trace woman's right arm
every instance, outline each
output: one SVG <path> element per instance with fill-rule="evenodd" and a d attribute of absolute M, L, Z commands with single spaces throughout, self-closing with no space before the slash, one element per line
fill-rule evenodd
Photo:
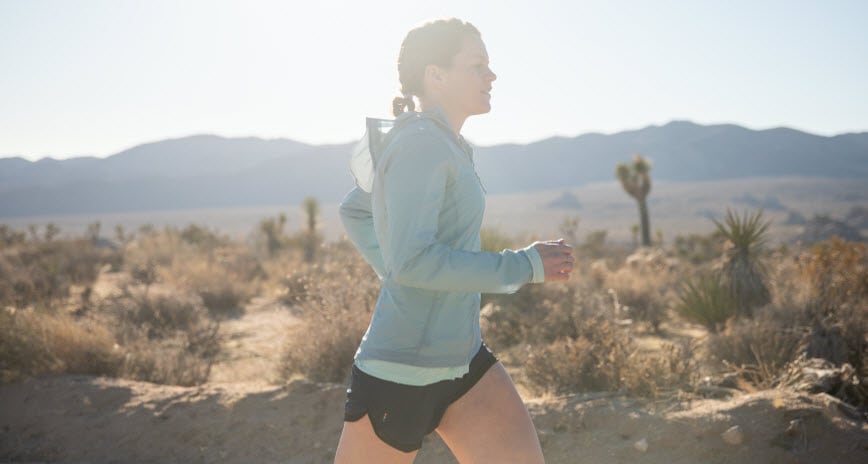
<path fill-rule="evenodd" d="M 349 238 L 364 258 L 371 266 L 381 280 L 385 272 L 382 253 L 374 229 L 371 202 L 371 194 L 356 186 L 341 201 L 339 210 L 341 219 Z"/>
<path fill-rule="evenodd" d="M 383 191 L 387 214 L 386 233 L 391 243 L 381 251 L 387 277 L 402 285 L 435 290 L 494 293 L 513 293 L 526 283 L 568 279 L 561 271 L 571 267 L 571 248 L 563 243 L 539 242 L 521 250 L 504 250 L 500 253 L 454 249 L 437 240 L 440 213 L 454 166 L 449 156 L 450 150 L 438 136 L 418 134 L 398 149 L 398 153 L 382 163 Z"/>

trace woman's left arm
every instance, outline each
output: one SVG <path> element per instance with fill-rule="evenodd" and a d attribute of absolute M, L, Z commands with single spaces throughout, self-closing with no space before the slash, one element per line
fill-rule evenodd
<path fill-rule="evenodd" d="M 350 239 L 361 254 L 381 279 L 385 273 L 382 253 L 374 229 L 371 201 L 371 194 L 356 186 L 341 201 L 339 210 L 341 220 Z"/>

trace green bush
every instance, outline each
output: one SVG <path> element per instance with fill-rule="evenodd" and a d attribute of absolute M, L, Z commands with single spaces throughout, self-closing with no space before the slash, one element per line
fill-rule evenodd
<path fill-rule="evenodd" d="M 678 296 L 679 301 L 676 306 L 676 311 L 688 320 L 704 325 L 710 332 L 716 332 L 721 329 L 727 320 L 736 315 L 736 307 L 728 289 L 723 284 L 718 274 L 704 274 L 687 281 L 683 286 Z"/>

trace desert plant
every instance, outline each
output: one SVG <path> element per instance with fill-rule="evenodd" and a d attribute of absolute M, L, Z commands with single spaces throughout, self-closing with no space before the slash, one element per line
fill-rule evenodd
<path fill-rule="evenodd" d="M 804 352 L 807 332 L 805 327 L 800 324 L 798 312 L 791 308 L 769 307 L 758 313 L 756 317 L 750 320 L 735 320 L 722 331 L 711 336 L 708 342 L 708 351 L 715 360 L 723 362 L 729 366 L 745 381 L 757 388 L 770 388 L 775 386 L 785 366 Z"/>
<path fill-rule="evenodd" d="M 26 241 L 26 234 L 23 232 L 14 230 L 9 226 L 5 224 L 0 224 L 0 249 L 22 243 Z"/>
<path fill-rule="evenodd" d="M 209 250 L 228 243 L 228 238 L 223 236 L 218 232 L 196 224 L 188 224 L 180 233 L 180 237 L 184 242 L 203 249 Z"/>
<path fill-rule="evenodd" d="M 676 307 L 677 312 L 690 321 L 702 324 L 711 332 L 718 332 L 727 320 L 736 315 L 736 307 L 729 291 L 723 283 L 719 275 L 715 273 L 706 273 L 697 276 L 685 282 L 680 290 Z"/>
<path fill-rule="evenodd" d="M 306 220 L 306 229 L 303 236 L 304 257 L 306 262 L 314 262 L 316 251 L 322 242 L 322 238 L 318 231 L 318 217 L 320 209 L 318 201 L 313 197 L 307 197 L 304 201 L 304 212 Z"/>
<path fill-rule="evenodd" d="M 582 256 L 586 256 L 592 258 L 600 258 L 606 253 L 606 246 L 607 230 L 594 230 L 587 234 L 584 241 L 579 246 L 579 251 Z"/>
<path fill-rule="evenodd" d="M 752 317 L 755 308 L 766 305 L 772 300 L 767 284 L 767 271 L 760 257 L 770 222 L 762 222 L 762 211 L 751 214 L 745 213 L 741 216 L 728 209 L 723 222 L 713 219 L 718 231 L 728 240 L 730 247 L 726 250 L 722 270 L 723 283 L 729 290 L 739 316 Z"/>
<path fill-rule="evenodd" d="M 703 264 L 711 261 L 719 257 L 723 251 L 722 245 L 723 241 L 722 236 L 716 229 L 713 233 L 707 234 L 689 234 L 685 236 L 680 235 L 675 237 L 674 244 L 674 249 L 676 256 L 686 260 L 693 264 Z"/>
<path fill-rule="evenodd" d="M 574 337 L 562 337 L 552 342 L 531 348 L 524 370 L 530 387 L 539 391 L 552 391 L 556 393 L 566 393 L 600 391 L 619 391 L 637 396 L 656 397 L 661 390 L 675 389 L 686 387 L 691 383 L 695 370 L 692 350 L 685 346 L 671 344 L 666 346 L 660 354 L 641 354 L 629 337 L 625 336 L 625 329 L 617 326 L 611 318 L 601 313 L 583 318 L 576 327 L 579 333 Z"/>
<path fill-rule="evenodd" d="M 343 382 L 352 364 L 353 356 L 369 323 L 373 309 L 379 294 L 380 282 L 376 275 L 356 252 L 341 259 L 328 260 L 312 265 L 302 264 L 297 273 L 306 275 L 303 281 L 304 292 L 296 297 L 293 302 L 302 316 L 302 322 L 290 329 L 283 351 L 278 374 L 279 378 L 287 380 L 298 374 L 314 381 Z"/>
<path fill-rule="evenodd" d="M 502 250 L 511 248 L 513 244 L 513 240 L 498 229 L 494 227 L 489 226 L 487 227 L 483 227 L 480 231 L 481 250 L 495 252 L 501 252 Z"/>
<path fill-rule="evenodd" d="M 275 218 L 266 218 L 260 221 L 257 229 L 259 236 L 263 239 L 266 252 L 268 256 L 273 256 L 286 244 L 287 240 L 283 230 L 286 223 L 286 215 L 281 213 Z"/>
<path fill-rule="evenodd" d="M 581 218 L 577 215 L 573 215 L 565 217 L 559 226 L 559 231 L 567 242 L 569 244 L 574 246 L 577 242 L 578 238 L 577 237 L 578 226 Z"/>
<path fill-rule="evenodd" d="M 18 381 L 30 376 L 53 373 L 65 373 L 114 376 L 119 373 L 123 360 L 121 352 L 116 348 L 113 337 L 105 326 L 87 321 L 78 322 L 68 315 L 61 313 L 47 313 L 29 310 L 0 309 L 0 383 Z"/>
<path fill-rule="evenodd" d="M 639 210 L 643 246 L 651 246 L 649 213 L 646 200 L 651 188 L 651 182 L 649 174 L 651 167 L 650 162 L 638 154 L 634 154 L 632 163 L 620 163 L 616 166 L 615 173 L 622 186 L 627 193 L 637 201 Z"/>
<path fill-rule="evenodd" d="M 26 242 L 11 247 L 0 255 L 0 305 L 21 308 L 32 306 L 44 309 L 52 308 L 71 294 L 70 290 L 72 285 L 91 286 L 99 273 L 100 266 L 110 259 L 111 250 L 97 250 L 89 240 L 76 239 Z"/>
<path fill-rule="evenodd" d="M 825 242 L 816 244 L 808 252 L 801 256 L 799 261 L 801 272 L 809 289 L 808 301 L 805 307 L 805 324 L 810 327 L 810 338 L 807 348 L 808 356 L 821 357 L 839 365 L 845 362 L 853 365 L 861 379 L 868 379 L 868 297 L 868 244 L 848 241 L 837 238 Z"/>
<path fill-rule="evenodd" d="M 182 250 L 171 264 L 160 268 L 158 273 L 161 281 L 179 291 L 198 295 L 212 317 L 218 319 L 240 317 L 244 311 L 243 305 L 251 299 L 257 292 L 260 280 L 264 273 L 259 262 L 251 251 L 242 247 L 232 246 L 223 246 L 215 249 L 205 248 L 196 247 Z"/>
<path fill-rule="evenodd" d="M 122 295 L 104 302 L 98 312 L 103 321 L 110 326 L 124 354 L 124 360 L 119 376 L 157 383 L 190 386 L 206 382 L 212 365 L 220 350 L 219 324 L 210 319 L 207 311 L 196 298 L 179 294 L 149 295 L 139 294 L 125 287 Z"/>

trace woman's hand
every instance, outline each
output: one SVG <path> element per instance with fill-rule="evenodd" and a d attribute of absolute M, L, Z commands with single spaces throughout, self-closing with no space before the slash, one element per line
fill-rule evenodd
<path fill-rule="evenodd" d="M 556 241 L 551 241 L 537 242 L 534 246 L 542 259 L 545 272 L 545 282 L 565 281 L 569 280 L 571 272 L 573 268 L 575 260 L 573 256 L 573 247 L 564 243 L 563 238 Z"/>

